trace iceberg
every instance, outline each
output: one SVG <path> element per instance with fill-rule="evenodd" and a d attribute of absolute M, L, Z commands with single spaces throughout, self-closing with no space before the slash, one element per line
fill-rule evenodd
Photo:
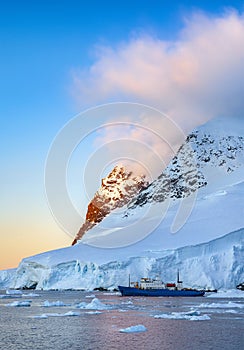
<path fill-rule="evenodd" d="M 113 308 L 109 305 L 103 304 L 98 298 L 94 298 L 90 303 L 87 303 L 83 302 L 77 305 L 77 308 L 83 309 L 100 310 L 107 310 Z"/>

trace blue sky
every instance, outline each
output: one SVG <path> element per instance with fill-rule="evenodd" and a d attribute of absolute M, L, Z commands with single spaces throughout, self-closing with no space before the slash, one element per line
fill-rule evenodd
<path fill-rule="evenodd" d="M 70 244 L 70 239 L 55 223 L 49 211 L 45 197 L 44 182 L 44 172 L 45 160 L 52 141 L 59 129 L 75 115 L 95 103 L 74 100 L 72 91 L 74 71 L 89 69 L 97 58 L 95 48 L 99 45 L 112 47 L 122 42 L 126 42 L 135 35 L 149 35 L 167 40 L 175 40 L 183 26 L 185 19 L 196 11 L 205 11 L 210 18 L 222 13 L 225 7 L 234 7 L 239 13 L 243 13 L 244 1 L 184 1 L 180 3 L 173 1 L 120 1 L 115 6 L 113 1 L 8 1 L 0 3 L 0 77 L 1 155 L 1 232 L 2 248 L 5 252 L 0 263 L 0 267 L 14 266 L 24 256 Z M 18 247 L 10 254 L 13 245 Z"/>

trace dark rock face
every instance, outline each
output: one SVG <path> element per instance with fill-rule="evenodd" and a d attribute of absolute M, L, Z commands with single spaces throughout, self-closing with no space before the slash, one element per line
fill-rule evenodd
<path fill-rule="evenodd" d="M 148 203 L 162 202 L 169 198 L 176 199 L 184 198 L 194 192 L 198 189 L 207 185 L 208 180 L 204 174 L 206 167 L 219 168 L 222 172 L 230 173 L 236 170 L 242 162 L 239 158 L 243 156 L 244 146 L 244 138 L 240 136 L 230 136 L 215 138 L 209 134 L 196 131 L 188 136 L 185 142 L 180 148 L 176 155 L 161 175 L 128 204 L 128 209 L 125 215 L 127 216 L 138 206 L 142 206 Z"/>
<path fill-rule="evenodd" d="M 132 172 L 128 172 L 124 167 L 120 166 L 116 166 L 112 171 L 106 178 L 102 179 L 102 184 L 100 188 L 96 193 L 94 197 L 88 206 L 85 223 L 81 227 L 74 240 L 72 243 L 72 245 L 76 244 L 78 240 L 80 240 L 85 233 L 98 223 L 102 221 L 111 211 L 115 209 L 123 206 L 127 204 L 133 197 L 137 195 L 140 191 L 148 186 L 148 182 L 145 180 L 145 176 L 134 176 Z"/>
<path fill-rule="evenodd" d="M 207 181 L 199 168 L 194 151 L 189 145 L 187 141 L 179 150 L 176 156 L 172 160 L 168 167 L 162 172 L 163 173 L 135 198 L 129 203 L 128 208 L 132 209 L 139 205 L 142 206 L 147 203 L 158 202 L 162 202 L 169 198 L 178 199 L 186 197 L 200 188 L 207 185 Z"/>

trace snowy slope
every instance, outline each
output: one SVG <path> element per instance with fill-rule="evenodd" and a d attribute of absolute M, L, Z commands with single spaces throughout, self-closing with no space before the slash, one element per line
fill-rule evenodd
<path fill-rule="evenodd" d="M 244 279 L 243 255 L 244 253 L 244 229 L 241 229 L 216 240 L 198 245 L 185 247 L 174 250 L 170 250 L 158 252 L 144 252 L 144 255 L 127 257 L 122 260 L 116 259 L 103 263 L 94 262 L 88 259 L 82 259 L 82 254 L 78 257 L 79 253 L 78 246 L 68 248 L 63 252 L 59 250 L 24 259 L 19 266 L 16 272 L 13 272 L 11 280 L 4 281 L 3 271 L 0 275 L 0 289 L 11 287 L 12 288 L 30 287 L 36 284 L 37 289 L 66 289 L 70 288 L 79 289 L 86 289 L 90 290 L 98 287 L 111 288 L 116 288 L 118 284 L 127 284 L 129 273 L 134 280 L 138 280 L 141 276 L 154 276 L 160 273 L 165 281 L 175 281 L 176 273 L 177 269 L 180 269 L 182 279 L 184 280 L 184 285 L 204 288 L 233 288 Z"/>

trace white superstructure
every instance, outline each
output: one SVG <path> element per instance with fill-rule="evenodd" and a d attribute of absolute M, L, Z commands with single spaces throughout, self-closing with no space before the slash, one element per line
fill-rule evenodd
<path fill-rule="evenodd" d="M 143 289 L 163 289 L 165 288 L 165 284 L 161 281 L 160 277 L 156 277 L 155 279 L 145 278 L 141 278 L 140 283 L 140 288 Z"/>

